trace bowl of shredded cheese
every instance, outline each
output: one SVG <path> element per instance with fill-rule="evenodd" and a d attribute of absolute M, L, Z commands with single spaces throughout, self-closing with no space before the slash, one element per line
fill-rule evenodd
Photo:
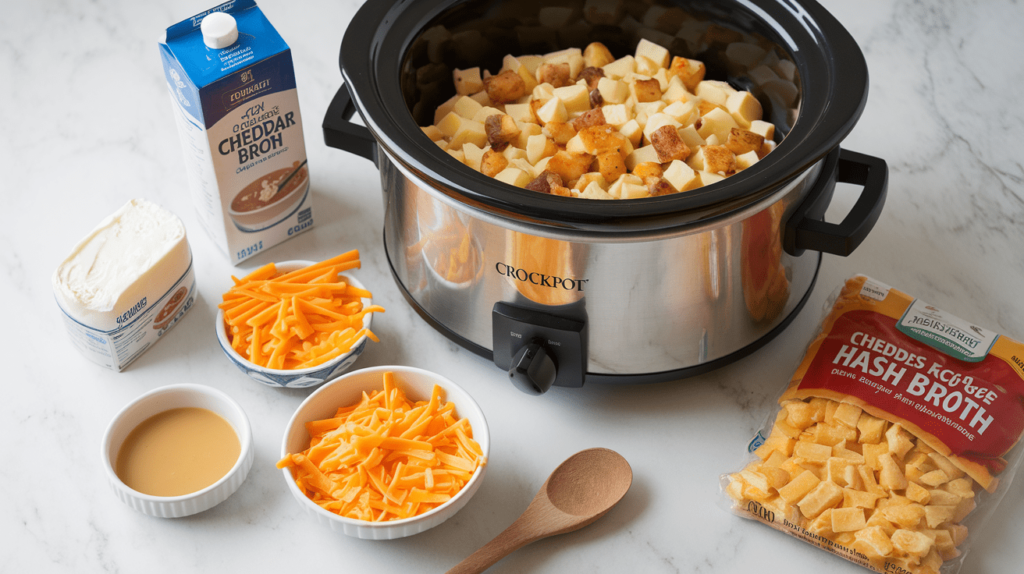
<path fill-rule="evenodd" d="M 216 323 L 218 342 L 227 358 L 253 380 L 274 387 L 301 388 L 316 386 L 348 369 L 365 349 L 369 340 L 379 341 L 370 329 L 373 313 L 385 311 L 381 307 L 372 305 L 371 294 L 357 279 L 341 273 L 360 266 L 358 251 L 351 251 L 318 263 L 299 260 L 268 264 L 235 281 L 233 287 L 225 293 L 219 307 Z"/>
<path fill-rule="evenodd" d="M 308 397 L 298 408 L 285 429 L 278 466 L 289 490 L 305 511 L 330 528 L 360 539 L 393 539 L 414 535 L 439 525 L 459 511 L 477 491 L 485 474 L 490 443 L 488 428 L 482 410 L 466 391 L 443 376 L 421 369 L 402 366 L 383 366 L 357 370 L 330 381 Z"/>

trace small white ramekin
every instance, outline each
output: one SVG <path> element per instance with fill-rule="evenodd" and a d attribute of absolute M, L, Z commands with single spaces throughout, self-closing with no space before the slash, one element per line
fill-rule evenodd
<path fill-rule="evenodd" d="M 253 380 L 272 387 L 305 388 L 316 386 L 333 377 L 341 374 L 351 367 L 366 347 L 369 339 L 365 334 L 357 340 L 350 351 L 320 365 L 303 369 L 294 369 L 290 370 L 272 369 L 256 365 L 242 357 L 230 344 L 224 324 L 224 310 L 218 310 L 216 321 L 217 338 L 223 352 L 231 362 Z M 282 272 L 290 272 L 314 264 L 313 261 L 294 260 L 275 263 L 276 268 Z M 365 289 L 364 285 L 349 275 L 345 275 L 346 281 L 354 287 Z M 363 328 L 370 329 L 372 322 L 373 313 L 367 313 L 363 319 Z M 372 302 L 370 298 L 362 298 L 364 308 L 370 306 Z"/>
<path fill-rule="evenodd" d="M 364 391 L 383 389 L 383 374 L 389 371 L 395 374 L 397 384 L 406 394 L 410 401 L 429 400 L 434 384 L 439 385 L 445 392 L 444 400 L 455 404 L 457 417 L 469 419 L 473 434 L 485 457 L 489 455 L 490 440 L 487 424 L 482 410 L 466 391 L 445 377 L 426 370 L 403 366 L 379 366 L 353 371 L 326 383 L 303 401 L 289 421 L 282 441 L 281 458 L 290 453 L 302 452 L 309 447 L 309 436 L 305 428 L 306 422 L 333 417 L 338 408 L 357 403 Z M 468 483 L 448 502 L 422 515 L 400 520 L 383 522 L 370 522 L 343 517 L 323 509 L 305 496 L 296 485 L 290 469 L 281 469 L 289 490 L 301 506 L 319 522 L 346 535 L 362 539 L 384 540 L 406 537 L 425 531 L 442 523 L 457 513 L 477 491 L 483 479 L 487 466 L 483 465 L 476 470 Z"/>
<path fill-rule="evenodd" d="M 146 515 L 163 518 L 174 518 L 187 516 L 204 511 L 224 501 L 241 486 L 253 464 L 254 454 L 250 424 L 244 412 L 239 405 L 224 393 L 211 387 L 193 384 L 177 384 L 158 388 L 142 395 L 119 411 L 109 424 L 103 437 L 101 453 L 103 466 L 109 483 L 120 500 L 132 508 Z M 115 467 L 119 451 L 128 434 L 141 423 L 152 416 L 171 409 L 189 407 L 204 408 L 216 413 L 229 422 L 238 436 L 241 448 L 238 460 L 224 477 L 208 487 L 196 492 L 180 496 L 166 497 L 143 494 L 128 487 L 116 476 Z"/>

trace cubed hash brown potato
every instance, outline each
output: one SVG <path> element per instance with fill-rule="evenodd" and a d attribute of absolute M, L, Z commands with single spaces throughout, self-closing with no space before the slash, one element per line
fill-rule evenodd
<path fill-rule="evenodd" d="M 570 71 L 570 67 L 568 63 L 545 63 L 540 65 L 537 71 L 537 78 L 539 82 L 549 84 L 555 88 L 566 86 L 571 83 Z"/>
<path fill-rule="evenodd" d="M 651 135 L 651 142 L 657 152 L 660 163 L 666 163 L 676 160 L 684 160 L 690 155 L 690 149 L 680 138 L 675 127 L 670 125 L 666 125 L 654 131 Z"/>
<path fill-rule="evenodd" d="M 497 73 L 477 67 L 451 71 L 456 94 L 436 109 L 433 125 L 421 129 L 440 148 L 468 166 L 500 181 L 540 193 L 594 199 L 631 199 L 685 192 L 714 183 L 752 166 L 774 149 L 774 125 L 762 119 L 761 103 L 749 92 L 737 90 L 726 82 L 706 78 L 704 62 L 671 54 L 667 48 L 672 40 L 656 27 L 638 43 L 635 53 L 616 58 L 601 42 L 539 55 L 506 55 Z M 840 461 L 814 471 L 843 488 L 865 482 L 850 461 L 863 456 L 876 466 L 882 451 L 861 453 L 860 444 L 839 448 L 838 443 L 845 440 L 830 418 L 822 427 L 790 427 L 794 444 L 801 432 L 817 431 L 838 450 L 826 457 Z M 924 498 L 927 488 L 943 488 L 954 478 L 951 469 L 930 464 L 926 467 L 908 466 L 903 477 L 919 488 L 911 489 L 916 498 Z M 750 58 L 763 54 L 754 67 L 767 73 L 777 67 L 778 57 L 754 44 L 732 46 Z M 416 72 L 440 90 L 447 74 L 441 65 Z M 801 467 L 792 461 L 788 469 L 775 468 L 760 473 L 773 485 Z M 857 432 L 853 411 L 843 411 L 839 425 Z M 886 463 L 885 483 L 900 482 Z M 832 531 L 833 523 L 820 518 L 818 527 Z M 946 515 L 933 511 L 933 521 Z M 727 36 L 727 29 L 714 33 Z"/>
<path fill-rule="evenodd" d="M 489 77 L 485 83 L 488 97 L 495 103 L 505 103 L 514 101 L 526 95 L 526 85 L 523 79 L 518 73 L 509 70 L 495 76 Z"/>
<path fill-rule="evenodd" d="M 589 89 L 593 90 L 597 89 L 600 79 L 604 77 L 604 73 L 602 69 L 597 67 L 586 67 L 580 72 L 579 79 L 585 81 Z"/>
<path fill-rule="evenodd" d="M 514 119 L 505 114 L 488 116 L 484 122 L 487 139 L 491 146 L 496 149 L 502 149 L 506 145 L 521 132 Z"/>
<path fill-rule="evenodd" d="M 660 87 L 660 83 L 655 79 L 648 79 L 646 80 L 636 80 L 633 85 L 633 89 L 637 102 L 652 102 L 661 100 L 662 91 Z"/>
<path fill-rule="evenodd" d="M 489 177 L 494 177 L 508 166 L 508 161 L 500 152 L 490 149 L 482 155 L 480 172 Z"/>

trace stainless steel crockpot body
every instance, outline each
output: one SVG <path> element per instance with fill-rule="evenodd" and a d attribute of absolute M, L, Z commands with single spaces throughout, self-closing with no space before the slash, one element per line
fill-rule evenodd
<path fill-rule="evenodd" d="M 853 39 L 822 7 L 808 0 L 634 2 L 375 0 L 362 6 L 347 30 L 340 50 L 344 82 L 325 116 L 324 133 L 327 144 L 371 159 L 380 168 L 386 213 L 383 239 L 394 276 L 410 303 L 431 324 L 454 341 L 508 369 L 514 384 L 529 392 L 544 392 L 550 385 L 581 386 L 584 382 L 627 383 L 672 380 L 707 371 L 747 355 L 783 330 L 807 300 L 824 252 L 846 256 L 862 241 L 877 220 L 885 198 L 887 171 L 884 161 L 838 148 L 864 109 L 868 83 L 865 60 Z M 535 54 L 602 41 L 617 56 L 632 54 L 641 37 L 665 45 L 672 53 L 704 61 L 709 79 L 724 79 L 755 94 L 776 129 L 777 148 L 756 165 L 719 183 L 685 193 L 633 200 L 597 201 L 546 195 L 506 185 L 464 166 L 428 139 L 418 126 L 432 124 L 434 109 L 454 94 L 452 69 L 478 66 L 496 73 L 505 54 Z M 855 206 L 840 225 L 821 221 L 837 181 L 864 186 Z M 358 110 L 367 127 L 348 121 Z M 556 4 L 571 12 L 545 10 Z"/>

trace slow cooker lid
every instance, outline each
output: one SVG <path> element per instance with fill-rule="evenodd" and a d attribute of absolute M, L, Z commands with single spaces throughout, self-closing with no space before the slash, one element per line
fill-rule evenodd
<path fill-rule="evenodd" d="M 414 81 L 424 58 L 445 67 L 476 65 L 497 71 L 493 55 L 486 50 L 443 50 L 442 54 L 430 53 L 427 31 L 441 25 L 460 33 L 476 29 L 496 54 L 536 53 L 515 39 L 537 37 L 539 9 L 555 3 L 532 1 L 377 0 L 364 4 L 349 25 L 342 43 L 340 61 L 345 81 L 368 128 L 388 154 L 441 191 L 467 202 L 562 226 L 591 228 L 592 224 L 641 219 L 654 228 L 672 225 L 673 216 L 704 210 L 717 215 L 754 201 L 803 173 L 841 142 L 859 119 L 867 98 L 868 78 L 865 60 L 853 37 L 823 8 L 811 0 L 747 0 L 639 3 L 625 3 L 615 22 L 587 23 L 582 0 L 557 3 L 575 9 L 580 18 L 572 26 L 589 26 L 583 45 L 569 27 L 550 31 L 545 44 L 552 50 L 585 46 L 587 41 L 606 40 L 617 58 L 632 52 L 640 38 L 654 30 L 666 37 L 674 28 L 680 41 L 671 46 L 672 54 L 704 60 L 708 67 L 707 79 L 727 79 L 735 86 L 751 89 L 785 137 L 775 150 L 754 166 L 721 182 L 685 193 L 631 200 L 591 201 L 541 194 L 507 185 L 469 169 L 436 146 L 422 132 L 412 110 L 431 121 L 434 106 L 455 92 L 452 86 L 445 96 L 443 80 L 435 83 L 441 91 L 430 99 L 418 93 Z M 796 97 L 768 90 L 762 75 L 726 56 L 730 44 L 750 36 L 766 41 L 779 58 L 793 63 Z M 707 26 L 679 25 L 680 18 L 664 18 L 652 28 L 642 24 L 652 6 L 682 16 L 682 22 L 704 22 Z M 481 62 L 469 62 L 479 51 Z"/>

